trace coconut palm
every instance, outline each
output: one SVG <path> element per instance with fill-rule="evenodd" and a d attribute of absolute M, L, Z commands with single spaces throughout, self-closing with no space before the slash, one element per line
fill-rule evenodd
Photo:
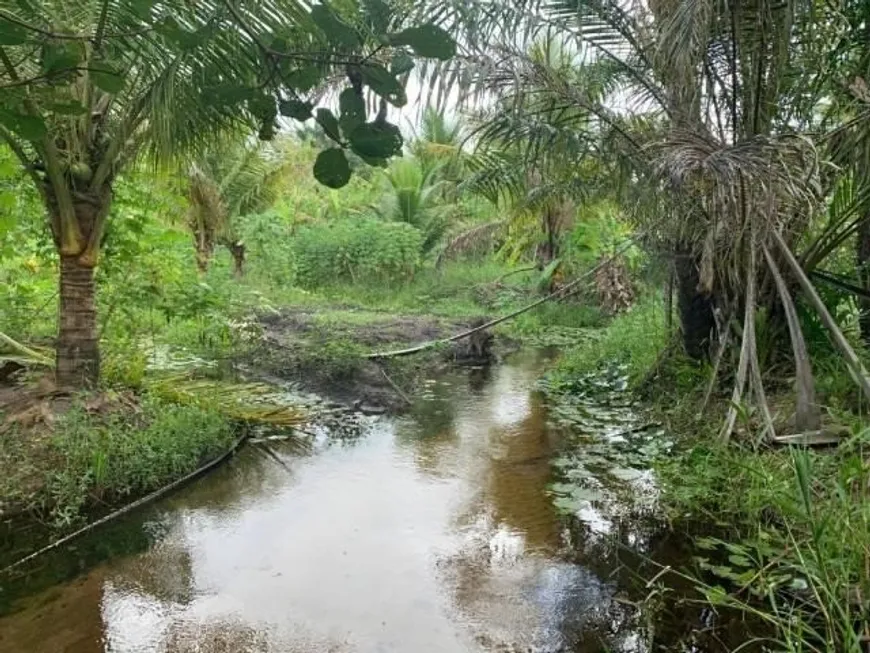
<path fill-rule="evenodd" d="M 233 257 L 235 275 L 241 277 L 244 271 L 245 246 L 239 233 L 239 217 L 263 211 L 277 199 L 278 183 L 289 163 L 265 144 L 229 143 L 212 147 L 199 156 L 188 168 L 189 207 L 187 223 L 193 237 L 198 266 L 202 272 L 207 269 L 216 244 L 226 247 Z"/>
<path fill-rule="evenodd" d="M 371 0 L 361 8 L 352 2 L 339 14 L 326 4 L 311 5 L 297 0 L 155 0 L 85 0 L 75 3 L 52 0 L 5 3 L 0 12 L 0 137 L 14 152 L 40 192 L 60 257 L 60 300 L 56 374 L 57 385 L 65 389 L 94 385 L 100 372 L 93 277 L 105 224 L 110 215 L 115 178 L 141 154 L 162 161 L 202 148 L 229 129 L 257 128 L 262 139 L 269 139 L 276 129 L 278 113 L 302 121 L 312 117 L 313 104 L 305 98 L 312 88 L 346 79 L 349 93 L 342 93 L 342 123 L 327 109 L 318 110 L 316 120 L 337 146 L 320 153 L 313 172 L 320 182 L 336 187 L 346 184 L 351 174 L 343 148 L 352 148 L 371 160 L 380 162 L 401 151 L 402 141 L 397 128 L 386 121 L 386 104 L 403 105 L 406 96 L 397 76 L 386 67 L 394 54 L 412 62 L 409 52 L 425 57 L 450 58 L 456 46 L 445 32 L 432 25 L 402 30 L 403 20 L 386 2 Z M 367 123 L 363 92 L 364 86 L 385 100 L 376 120 Z M 383 46 L 390 34 L 391 47 Z"/>
<path fill-rule="evenodd" d="M 266 123 L 269 111 L 255 105 L 269 102 L 265 91 L 243 103 L 228 96 L 231 84 L 237 89 L 262 85 L 263 66 L 250 39 L 244 38 L 236 22 L 221 2 L 162 2 L 142 3 L 129 0 L 84 1 L 74 4 L 50 1 L 21 3 L 0 10 L 0 82 L 3 98 L 0 108 L 0 136 L 19 157 L 40 192 L 60 257 L 60 303 L 56 377 L 59 387 L 72 388 L 95 383 L 99 367 L 93 272 L 98 262 L 102 235 L 111 210 L 114 180 L 141 153 L 165 160 L 203 144 L 215 133 L 241 125 L 253 125 L 259 112 Z M 306 13 L 294 0 L 238 3 L 232 10 L 257 32 L 283 27 L 302 29 Z"/>

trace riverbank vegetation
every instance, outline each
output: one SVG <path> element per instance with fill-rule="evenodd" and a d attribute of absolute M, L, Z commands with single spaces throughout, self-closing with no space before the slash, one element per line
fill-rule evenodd
<path fill-rule="evenodd" d="M 358 378 L 347 390 L 359 404 L 414 390 L 414 363 L 367 359 L 368 354 L 436 340 L 551 295 L 552 300 L 495 327 L 502 341 L 563 348 L 563 358 L 544 384 L 554 403 L 591 391 L 587 380 L 605 368 L 647 405 L 675 446 L 649 448 L 662 482 L 661 506 L 676 530 L 707 522 L 711 532 L 694 532 L 700 552 L 691 576 L 709 605 L 738 607 L 773 625 L 772 650 L 861 652 L 870 642 L 870 466 L 868 462 L 870 185 L 866 167 L 870 129 L 870 13 L 864 1 L 719 3 L 698 1 L 630 5 L 609 1 L 420 4 L 415 9 L 380 1 L 303 6 L 280 2 L 198 3 L 93 2 L 75 19 L 53 15 L 51 2 L 0 12 L 0 382 L 14 393 L 36 387 L 30 406 L 0 403 L 0 425 L 8 464 L 27 470 L 21 435 L 51 422 L 51 448 L 69 471 L 54 480 L 57 520 L 90 496 L 138 493 L 217 450 L 232 431 L 211 407 L 157 410 L 146 388 L 169 371 L 232 379 L 271 357 L 265 371 L 295 381 Z M 95 422 L 81 413 L 82 398 L 129 393 L 155 413 L 127 440 L 104 447 L 102 437 L 125 421 Z M 33 408 L 72 395 L 62 415 Z M 194 419 L 202 423 L 195 436 L 174 436 Z"/>

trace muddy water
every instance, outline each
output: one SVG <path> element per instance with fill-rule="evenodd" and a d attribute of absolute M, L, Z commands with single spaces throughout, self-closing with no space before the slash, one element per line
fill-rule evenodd
<path fill-rule="evenodd" d="M 30 578 L 65 578 L 41 591 L 25 577 L 5 591 L 8 614 L 0 620 L 0 651 L 11 652 L 327 652 L 626 651 L 646 651 L 643 614 L 626 599 L 623 578 L 636 572 L 638 561 L 623 556 L 616 540 L 629 541 L 643 555 L 653 548 L 647 536 L 631 531 L 614 534 L 602 514 L 592 514 L 587 525 L 557 515 L 547 489 L 552 480 L 551 458 L 560 444 L 534 385 L 546 361 L 529 355 L 489 370 L 457 373 L 432 381 L 408 418 L 366 417 L 357 433 L 338 437 L 321 432 L 307 445 L 271 442 L 273 457 L 250 445 L 233 462 L 147 511 L 47 559 Z M 11 591 L 26 595 L 12 601 Z"/>

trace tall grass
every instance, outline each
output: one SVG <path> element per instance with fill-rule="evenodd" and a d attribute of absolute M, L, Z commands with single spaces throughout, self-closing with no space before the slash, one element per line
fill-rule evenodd
<path fill-rule="evenodd" d="M 668 341 L 667 321 L 660 297 L 654 293 L 643 297 L 629 310 L 616 316 L 606 328 L 597 336 L 568 351 L 561 361 L 554 378 L 567 378 L 592 371 L 604 362 L 617 362 L 625 365 L 630 383 L 635 383 L 644 377 L 655 364 Z"/>
<path fill-rule="evenodd" d="M 735 446 L 696 446 L 676 459 L 660 465 L 665 502 L 673 516 L 704 515 L 704 521 L 725 533 L 719 539 L 701 538 L 699 547 L 711 550 L 715 564 L 702 557 L 701 566 L 706 577 L 698 576 L 694 579 L 710 604 L 734 607 L 768 623 L 772 627 L 775 650 L 793 653 L 866 653 L 870 644 L 870 469 L 866 455 L 868 432 L 863 430 L 833 453 L 816 453 L 799 449 L 753 451 Z"/>

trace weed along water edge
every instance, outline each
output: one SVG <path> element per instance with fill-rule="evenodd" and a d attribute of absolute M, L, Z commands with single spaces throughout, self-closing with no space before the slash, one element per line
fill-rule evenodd
<path fill-rule="evenodd" d="M 0 650 L 21 652 L 294 651 L 531 651 L 550 652 L 647 651 L 652 618 L 675 647 L 704 628 L 695 611 L 650 613 L 642 601 L 649 590 L 636 580 L 657 560 L 678 566 L 686 549 L 656 521 L 606 489 L 614 486 L 600 465 L 589 464 L 587 485 L 598 493 L 566 490 L 566 461 L 564 428 L 556 425 L 536 385 L 548 361 L 539 354 L 523 353 L 498 366 L 454 371 L 428 381 L 405 417 L 360 416 L 354 426 L 338 432 L 316 431 L 306 448 L 269 441 L 270 456 L 251 445 L 224 467 L 155 505 L 42 561 L 38 574 L 56 573 L 57 583 L 36 593 L 25 575 L 4 583 L 4 615 L 0 621 Z M 612 434 L 630 417 L 630 407 L 613 405 L 596 413 L 601 424 L 610 419 Z M 623 473 L 628 484 L 642 476 Z M 668 648 L 658 650 L 725 650 Z"/>

